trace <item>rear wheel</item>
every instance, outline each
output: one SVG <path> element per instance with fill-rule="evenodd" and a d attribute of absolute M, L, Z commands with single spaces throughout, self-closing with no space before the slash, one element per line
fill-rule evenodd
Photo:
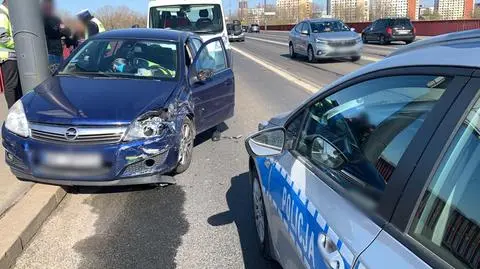
<path fill-rule="evenodd" d="M 251 170 L 250 176 L 252 183 L 252 194 L 253 210 L 254 218 L 257 234 L 257 240 L 259 244 L 261 252 L 266 259 L 271 259 L 269 240 L 269 235 L 268 222 L 266 217 L 264 201 L 259 179 L 257 173 Z"/>
<path fill-rule="evenodd" d="M 310 46 L 309 45 L 307 54 L 308 58 L 308 60 L 311 64 L 312 63 L 316 62 L 316 60 L 312 46 Z"/>
<path fill-rule="evenodd" d="M 386 41 L 385 36 L 381 35 L 380 37 L 380 41 L 379 39 L 381 45 L 385 45 L 386 43 Z"/>
<path fill-rule="evenodd" d="M 180 143 L 179 147 L 178 164 L 175 170 L 175 173 L 178 174 L 185 172 L 190 166 L 192 160 L 194 140 L 195 134 L 193 122 L 187 117 L 186 117 L 183 124 L 182 123 Z"/>
<path fill-rule="evenodd" d="M 289 44 L 289 54 L 290 58 L 295 58 L 296 56 L 296 54 L 294 50 L 293 44 L 291 41 Z"/>

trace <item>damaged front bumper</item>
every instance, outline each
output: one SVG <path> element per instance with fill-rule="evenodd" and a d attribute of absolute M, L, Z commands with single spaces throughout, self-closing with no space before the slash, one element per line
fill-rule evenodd
<path fill-rule="evenodd" d="M 69 145 L 46 142 L 29 138 L 20 137 L 12 133 L 3 127 L 3 145 L 5 149 L 5 158 L 14 175 L 23 180 L 57 185 L 78 186 L 95 186 L 130 185 L 156 183 L 163 183 L 170 184 L 174 183 L 172 177 L 164 176 L 175 169 L 178 163 L 178 150 L 180 139 L 179 135 L 175 133 L 168 134 L 160 138 L 145 139 L 113 144 L 87 145 Z M 42 158 L 45 152 L 65 154 L 72 156 L 88 156 L 94 154 L 101 159 L 101 166 L 76 168 L 70 167 L 53 167 L 44 165 Z"/>

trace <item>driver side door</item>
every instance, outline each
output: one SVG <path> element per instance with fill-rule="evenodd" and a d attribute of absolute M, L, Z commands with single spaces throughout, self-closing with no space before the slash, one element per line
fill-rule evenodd
<path fill-rule="evenodd" d="M 375 78 L 335 90 L 333 94 L 324 93 L 293 116 L 286 126 L 286 149 L 281 155 L 270 157 L 271 168 L 270 177 L 266 190 L 270 205 L 268 218 L 275 255 L 284 268 L 324 268 L 351 269 L 358 256 L 369 246 L 380 232 L 393 211 L 396 201 L 393 197 L 400 191 L 397 186 L 406 180 L 414 167 L 408 165 L 425 145 L 414 140 L 428 139 L 433 133 L 439 116 L 446 113 L 451 96 L 444 97 L 453 79 L 447 76 L 427 75 L 399 75 Z"/>
<path fill-rule="evenodd" d="M 192 66 L 189 73 L 189 77 L 194 105 L 195 120 L 195 124 L 198 134 L 223 122 L 227 119 L 233 116 L 235 100 L 235 90 L 234 75 L 226 51 L 224 44 L 221 38 L 214 38 L 202 44 L 195 56 Z"/>

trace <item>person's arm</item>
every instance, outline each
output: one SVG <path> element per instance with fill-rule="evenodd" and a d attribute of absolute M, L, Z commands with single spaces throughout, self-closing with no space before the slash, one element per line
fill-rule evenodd
<path fill-rule="evenodd" d="M 10 22 L 6 14 L 0 14 L 0 43 L 5 47 L 13 50 L 15 46 L 14 44 L 12 28 Z"/>

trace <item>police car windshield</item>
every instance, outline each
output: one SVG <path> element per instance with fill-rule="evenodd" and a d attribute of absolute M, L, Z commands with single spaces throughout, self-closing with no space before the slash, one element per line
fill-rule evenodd
<path fill-rule="evenodd" d="M 223 32 L 223 17 L 220 5 L 218 4 L 197 4 L 195 5 L 176 5 L 156 7 L 152 7 L 150 10 L 150 28 L 160 28 L 171 29 L 194 32 L 200 34 L 215 34 Z"/>
<path fill-rule="evenodd" d="M 140 40 L 90 40 L 79 50 L 75 54 L 59 73 L 61 75 L 72 75 L 95 76 L 146 79 L 173 80 L 177 80 L 177 44 L 169 42 Z"/>

